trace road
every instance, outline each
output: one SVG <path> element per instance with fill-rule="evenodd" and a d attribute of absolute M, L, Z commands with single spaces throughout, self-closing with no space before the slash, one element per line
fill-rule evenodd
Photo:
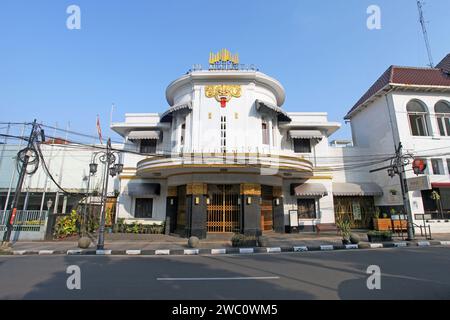
<path fill-rule="evenodd" d="M 338 251 L 224 256 L 109 256 L 0 256 L 0 299 L 249 299 L 254 300 L 279 299 L 450 299 L 450 249 L 441 247 L 415 248 L 411 247 L 375 250 Z M 371 265 L 378 265 L 381 270 L 381 290 L 371 290 L 367 289 L 367 268 Z M 66 283 L 69 276 L 65 271 L 69 265 L 79 265 L 81 290 L 68 290 Z"/>

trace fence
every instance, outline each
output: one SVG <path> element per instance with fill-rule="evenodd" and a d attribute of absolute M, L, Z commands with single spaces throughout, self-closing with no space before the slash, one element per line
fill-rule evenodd
<path fill-rule="evenodd" d="M 17 210 L 12 229 L 11 238 L 12 241 L 21 241 L 27 240 L 31 241 L 38 240 L 44 240 L 46 231 L 48 216 L 48 211 L 32 210 Z M 0 213 L 0 239 L 3 239 L 3 236 L 6 231 L 6 227 L 7 221 L 9 215 L 9 211 L 1 210 Z"/>

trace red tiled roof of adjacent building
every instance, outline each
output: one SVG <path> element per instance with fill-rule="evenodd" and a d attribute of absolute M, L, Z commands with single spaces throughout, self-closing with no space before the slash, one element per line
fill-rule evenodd
<path fill-rule="evenodd" d="M 449 54 L 435 67 L 442 70 L 445 72 L 449 73 L 450 71 L 450 54 Z"/>
<path fill-rule="evenodd" d="M 434 68 L 420 68 L 410 67 L 392 66 L 387 69 L 383 74 L 357 102 L 348 113 L 344 119 L 350 119 L 350 114 L 388 85 L 400 85 L 423 86 L 435 86 L 450 87 L 450 53 Z"/>

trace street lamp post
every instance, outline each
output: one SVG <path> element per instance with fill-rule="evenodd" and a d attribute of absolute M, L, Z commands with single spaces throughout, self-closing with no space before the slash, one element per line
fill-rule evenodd
<path fill-rule="evenodd" d="M 104 248 L 105 218 L 106 220 L 106 205 L 109 176 L 110 174 L 113 178 L 117 174 L 121 173 L 123 169 L 123 164 L 115 162 L 119 159 L 119 153 L 112 150 L 110 137 L 107 142 L 107 147 L 105 152 L 99 152 L 95 154 L 92 163 L 89 165 L 90 169 L 90 174 L 94 175 L 97 171 L 98 166 L 94 159 L 98 156 L 100 162 L 101 162 L 105 165 L 104 170 L 103 177 L 102 200 L 101 214 L 100 221 L 99 233 L 97 246 L 97 250 L 103 250 Z"/>

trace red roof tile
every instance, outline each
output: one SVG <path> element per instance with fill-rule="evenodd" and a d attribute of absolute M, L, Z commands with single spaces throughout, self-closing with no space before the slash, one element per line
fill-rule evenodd
<path fill-rule="evenodd" d="M 439 86 L 450 87 L 450 76 L 449 72 L 450 68 L 450 54 L 440 62 L 436 68 L 418 68 L 393 66 L 389 67 L 383 74 L 357 102 L 348 113 L 344 119 L 350 119 L 350 114 L 385 87 L 389 85 L 405 85 L 428 86 Z"/>

